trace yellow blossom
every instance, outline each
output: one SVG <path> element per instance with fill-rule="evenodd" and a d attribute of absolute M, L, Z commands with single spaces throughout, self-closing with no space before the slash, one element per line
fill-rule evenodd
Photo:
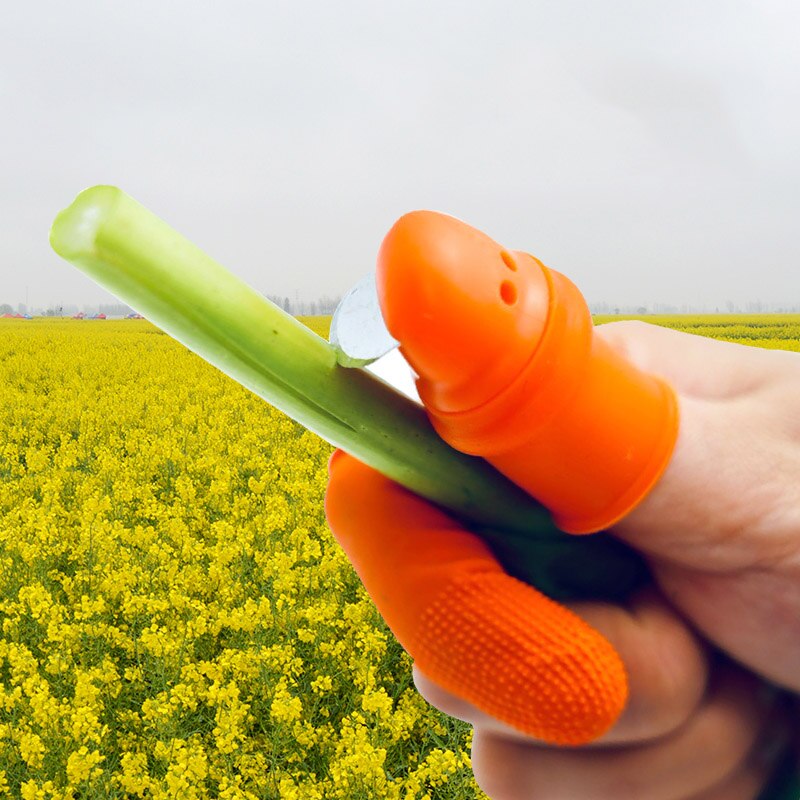
<path fill-rule="evenodd" d="M 86 746 L 82 746 L 77 750 L 72 752 L 67 759 L 66 770 L 67 777 L 71 785 L 75 787 L 92 776 L 98 774 L 99 770 L 93 769 L 105 758 L 96 750 L 89 751 Z"/>
<path fill-rule="evenodd" d="M 37 734 L 29 732 L 24 732 L 19 737 L 19 749 L 21 757 L 29 767 L 35 769 L 41 767 L 45 750 L 42 740 Z"/>
<path fill-rule="evenodd" d="M 304 800 L 474 800 L 484 797 L 470 774 L 471 728 L 432 709 L 413 688 L 410 659 L 390 633 L 326 525 L 323 508 L 330 447 L 142 320 L 101 321 L 0 319 L 0 739 L 0 796 L 47 800 L 116 795 L 151 800 L 257 800 L 264 797 Z M 650 318 L 657 323 L 760 346 L 800 350 L 800 315 L 754 318 Z M 310 321 L 323 336 L 329 320 Z"/>

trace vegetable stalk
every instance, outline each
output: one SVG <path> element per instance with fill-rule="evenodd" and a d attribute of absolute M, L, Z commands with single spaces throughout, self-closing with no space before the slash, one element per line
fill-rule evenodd
<path fill-rule="evenodd" d="M 640 565 L 628 549 L 604 536 L 578 540 L 559 532 L 545 509 L 482 459 L 460 453 L 444 442 L 435 432 L 423 409 L 365 370 L 339 367 L 333 347 L 235 276 L 120 189 L 112 186 L 97 186 L 84 191 L 55 219 L 49 239 L 54 250 L 191 350 L 313 432 L 416 493 L 445 508 L 485 536 L 509 571 L 555 596 L 619 595 L 641 578 Z"/>
<path fill-rule="evenodd" d="M 460 454 L 439 439 L 421 408 L 366 371 L 338 367 L 333 346 L 229 272 L 121 190 L 110 186 L 97 186 L 82 192 L 72 205 L 59 214 L 51 230 L 51 244 L 56 251 L 183 344 L 313 432 L 418 493 L 478 524 L 493 524 L 518 531 L 547 526 L 547 518 L 540 506 L 480 459 Z"/>

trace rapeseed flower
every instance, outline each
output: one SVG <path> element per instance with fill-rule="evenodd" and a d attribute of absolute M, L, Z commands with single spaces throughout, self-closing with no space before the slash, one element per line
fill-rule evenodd
<path fill-rule="evenodd" d="M 225 800 L 374 800 L 465 800 L 483 797 L 470 774 L 470 728 L 431 709 L 413 689 L 410 660 L 389 632 L 328 529 L 322 512 L 330 447 L 143 321 L 7 320 L 0 327 L 0 796 L 68 800 L 81 797 L 218 798 Z M 800 349 L 800 318 L 768 321 L 732 322 L 728 329 L 741 342 Z M 725 336 L 726 328 L 681 318 L 693 331 Z"/>

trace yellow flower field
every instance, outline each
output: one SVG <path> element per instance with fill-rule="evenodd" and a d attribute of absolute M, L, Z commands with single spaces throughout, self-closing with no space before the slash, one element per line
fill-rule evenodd
<path fill-rule="evenodd" d="M 768 349 L 800 350 L 800 314 L 769 314 L 755 315 L 740 314 L 736 315 L 676 315 L 672 316 L 652 315 L 631 318 L 685 331 L 690 333 Z M 595 323 L 600 324 L 620 318 L 612 316 L 595 316 Z"/>
<path fill-rule="evenodd" d="M 461 800 L 484 797 L 473 781 L 469 763 L 470 728 L 429 708 L 412 687 L 410 661 L 387 630 L 327 528 L 322 510 L 330 447 L 221 374 L 145 321 L 36 320 L 0 322 L 0 798 L 223 798 Z M 761 346 L 800 350 L 800 316 L 749 318 L 647 318 L 652 321 Z M 306 321 L 325 336 L 328 318 Z"/>

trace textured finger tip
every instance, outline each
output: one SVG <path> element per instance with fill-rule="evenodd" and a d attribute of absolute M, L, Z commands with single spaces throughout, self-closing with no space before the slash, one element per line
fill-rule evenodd
<path fill-rule="evenodd" d="M 571 612 L 522 582 L 501 573 L 463 575 L 440 594 L 423 615 L 410 652 L 420 668 L 439 685 L 523 733 L 552 744 L 577 746 L 596 740 L 612 726 L 622 712 L 627 699 L 627 678 L 622 661 L 608 641 Z"/>

